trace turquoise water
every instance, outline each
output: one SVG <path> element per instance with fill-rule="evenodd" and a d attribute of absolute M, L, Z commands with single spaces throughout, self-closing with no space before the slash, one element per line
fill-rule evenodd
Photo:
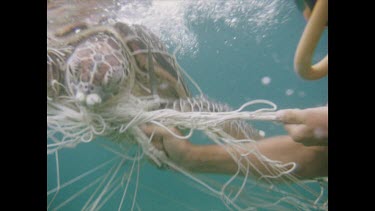
<path fill-rule="evenodd" d="M 303 17 L 292 1 L 285 0 L 280 3 L 284 7 L 276 8 L 278 14 L 272 17 L 272 23 L 263 25 L 257 28 L 247 23 L 241 12 L 230 14 L 240 22 L 235 26 L 228 24 L 225 19 L 202 18 L 197 20 L 187 20 L 188 31 L 195 34 L 195 41 L 196 47 L 185 51 L 177 55 L 178 62 L 199 85 L 205 94 L 212 99 L 226 103 L 232 107 L 237 108 L 247 101 L 257 99 L 266 99 L 275 103 L 279 109 L 290 108 L 304 108 L 325 105 L 328 101 L 328 83 L 327 78 L 316 81 L 305 81 L 296 76 L 293 70 L 293 59 L 295 50 L 306 23 Z M 179 173 L 157 169 L 145 160 L 141 163 L 138 188 L 136 198 L 138 210 L 162 210 L 166 211 L 179 210 L 227 210 L 221 200 L 211 195 L 201 187 Z M 107 151 L 98 143 L 82 144 L 73 149 L 65 149 L 59 152 L 60 164 L 61 183 L 93 168 L 114 156 L 112 153 Z M 104 173 L 109 171 L 109 167 L 80 183 L 60 192 L 54 203 L 59 204 L 68 196 L 72 195 Z M 273 123 L 253 123 L 256 127 L 266 132 L 267 137 L 275 135 L 286 134 L 281 126 Z M 56 186 L 56 172 L 54 156 L 48 156 L 48 191 Z M 328 53 L 328 34 L 326 30 L 315 53 L 314 62 L 318 61 Z M 118 190 L 102 210 L 117 210 L 119 200 L 123 193 Z M 86 202 L 77 198 L 70 204 L 65 206 L 60 210 L 78 210 Z M 191 140 L 195 143 L 207 143 L 206 139 L 197 133 Z M 136 178 L 134 174 L 128 191 L 134 191 Z M 268 77 L 272 80 L 266 86 L 262 82 L 263 77 Z M 129 198 L 123 210 L 128 210 L 131 206 L 131 198 Z M 172 42 L 171 49 L 175 47 Z M 200 17 L 205 17 L 202 13 Z"/>

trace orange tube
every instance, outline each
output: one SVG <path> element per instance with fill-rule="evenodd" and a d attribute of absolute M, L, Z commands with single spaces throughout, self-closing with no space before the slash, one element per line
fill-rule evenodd
<path fill-rule="evenodd" d="M 313 10 L 310 18 L 307 24 L 297 47 L 297 48 L 294 60 L 294 66 L 296 73 L 304 79 L 309 80 L 313 80 L 321 78 L 328 74 L 328 55 L 324 57 L 321 61 L 311 66 L 313 54 L 316 47 L 325 28 L 326 24 L 328 20 L 328 0 L 318 0 Z"/>

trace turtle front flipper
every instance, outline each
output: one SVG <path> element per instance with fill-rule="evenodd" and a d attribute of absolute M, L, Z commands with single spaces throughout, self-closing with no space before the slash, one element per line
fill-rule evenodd
<path fill-rule="evenodd" d="M 64 75 L 65 65 L 65 61 L 70 53 L 70 49 L 68 48 L 59 49 L 52 46 L 47 46 L 47 99 L 53 99 L 63 94 L 65 94 L 64 89 L 62 89 L 64 81 L 65 76 Z M 47 39 L 47 45 L 49 44 L 48 41 L 48 36 Z"/>
<path fill-rule="evenodd" d="M 155 72 L 154 66 L 154 62 L 153 57 L 152 55 L 150 46 L 148 46 L 148 52 L 147 56 L 148 60 L 147 60 L 148 65 L 148 69 L 150 77 L 151 91 L 152 95 L 156 96 L 157 94 L 157 88 Z"/>
<path fill-rule="evenodd" d="M 58 65 L 52 62 L 47 60 L 47 98 L 53 98 L 59 95 L 60 93 L 60 86 L 57 84 L 60 82 L 61 78 L 60 70 L 58 69 Z"/>

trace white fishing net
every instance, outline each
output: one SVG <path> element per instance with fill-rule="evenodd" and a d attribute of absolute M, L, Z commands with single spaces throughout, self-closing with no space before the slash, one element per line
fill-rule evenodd
<path fill-rule="evenodd" d="M 230 210 L 254 210 L 258 209 L 275 210 L 281 210 L 300 209 L 304 210 L 327 209 L 328 203 L 326 191 L 327 181 L 301 181 L 292 174 L 297 167 L 295 162 L 285 163 L 270 159 L 261 153 L 257 147 L 257 140 L 262 138 L 262 133 L 250 126 L 249 121 L 278 121 L 275 112 L 277 108 L 275 104 L 267 100 L 254 100 L 245 103 L 237 109 L 232 109 L 228 106 L 208 99 L 190 76 L 179 66 L 175 55 L 158 49 L 133 51 L 131 57 L 141 54 L 164 55 L 172 59 L 179 77 L 185 77 L 194 85 L 200 94 L 195 97 L 172 99 L 157 95 L 141 96 L 128 90 L 133 86 L 125 86 L 113 97 L 93 107 L 80 104 L 65 83 L 60 81 L 58 76 L 54 76 L 46 83 L 49 90 L 47 94 L 47 155 L 54 158 L 56 169 L 56 187 L 47 191 L 48 199 L 48 209 L 58 210 L 78 199 L 81 195 L 89 193 L 83 205 L 80 209 L 85 210 L 99 210 L 116 195 L 122 195 L 116 203 L 119 210 L 124 209 L 125 204 L 131 193 L 130 209 L 141 209 L 136 201 L 141 160 L 150 159 L 159 167 L 176 171 L 187 177 L 216 197 L 220 198 L 225 206 Z M 237 172 L 223 180 L 216 180 L 201 174 L 190 171 L 178 165 L 163 152 L 155 148 L 152 142 L 153 134 L 149 137 L 140 129 L 144 125 L 154 125 L 165 129 L 173 136 L 180 139 L 189 139 L 195 131 L 204 132 L 212 143 L 223 147 L 237 165 Z M 66 149 L 74 150 L 76 146 L 93 142 L 100 137 L 105 137 L 110 144 L 102 146 L 118 156 L 62 184 L 60 183 L 59 154 L 61 150 Z M 50 39 L 47 39 L 47 71 L 54 71 L 55 65 L 61 65 L 66 55 L 72 54 L 73 48 L 61 45 L 57 47 L 48 45 Z M 59 201 L 54 199 L 67 187 L 73 186 L 106 166 L 112 166 L 106 173 L 94 179 L 90 183 L 75 191 L 68 197 Z M 176 128 L 186 131 L 185 135 L 176 134 L 169 128 Z M 233 130 L 242 134 L 246 137 L 240 140 L 232 135 Z M 129 192 L 130 183 L 135 180 L 136 184 L 132 193 Z M 266 171 L 258 169 L 259 164 L 255 165 L 254 158 Z M 319 189 L 309 183 L 320 184 Z M 128 7 L 121 7 L 123 11 L 129 9 Z M 254 178 L 255 173 L 261 176 Z M 137 80 L 133 76 L 129 80 Z M 131 81 L 130 85 L 137 82 Z M 200 2 L 201 7 L 205 6 Z"/>

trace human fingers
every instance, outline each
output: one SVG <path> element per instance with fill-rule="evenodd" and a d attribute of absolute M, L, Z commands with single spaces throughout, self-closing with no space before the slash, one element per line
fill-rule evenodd
<path fill-rule="evenodd" d="M 152 142 L 155 147 L 160 150 L 167 152 L 169 148 L 182 148 L 186 145 L 190 144 L 188 140 L 186 139 L 181 139 L 175 136 L 182 136 L 182 134 L 178 129 L 174 128 L 168 128 L 168 130 L 164 128 L 157 126 L 149 124 L 146 124 L 141 126 L 142 131 L 148 136 L 152 138 Z"/>
<path fill-rule="evenodd" d="M 284 126 L 288 133 L 295 142 L 301 143 L 306 146 L 327 146 L 328 144 L 328 131 L 321 131 L 320 128 L 312 128 L 308 126 L 304 125 L 297 125 L 289 124 Z"/>
<path fill-rule="evenodd" d="M 299 124 L 303 123 L 304 119 L 303 115 L 303 111 L 300 109 L 283 109 L 285 110 L 280 110 L 276 112 L 276 116 L 278 120 L 285 124 Z"/>
<path fill-rule="evenodd" d="M 160 129 L 158 127 L 151 124 L 143 124 L 145 125 L 141 125 L 140 127 L 143 132 L 147 135 L 149 136 L 153 134 L 154 133 L 160 133 Z"/>
<path fill-rule="evenodd" d="M 151 142 L 154 146 L 156 149 L 160 150 L 164 150 L 163 143 L 163 135 L 161 130 L 162 129 L 158 127 L 153 125 L 147 124 L 145 124 L 140 127 L 143 132 L 150 138 L 151 138 Z"/>
<path fill-rule="evenodd" d="M 313 132 L 310 127 L 305 126 L 307 125 L 295 124 L 288 124 L 284 126 L 285 129 L 295 142 L 303 143 L 304 142 L 309 138 L 313 137 Z"/>
<path fill-rule="evenodd" d="M 151 136 L 149 135 L 156 134 L 154 135 L 159 135 L 167 137 L 169 137 L 173 136 L 173 134 L 182 136 L 181 135 L 181 133 L 178 129 L 171 127 L 167 128 L 163 128 L 155 125 L 149 124 L 144 124 L 146 125 L 142 125 L 141 128 L 145 133 L 145 134 Z"/>

